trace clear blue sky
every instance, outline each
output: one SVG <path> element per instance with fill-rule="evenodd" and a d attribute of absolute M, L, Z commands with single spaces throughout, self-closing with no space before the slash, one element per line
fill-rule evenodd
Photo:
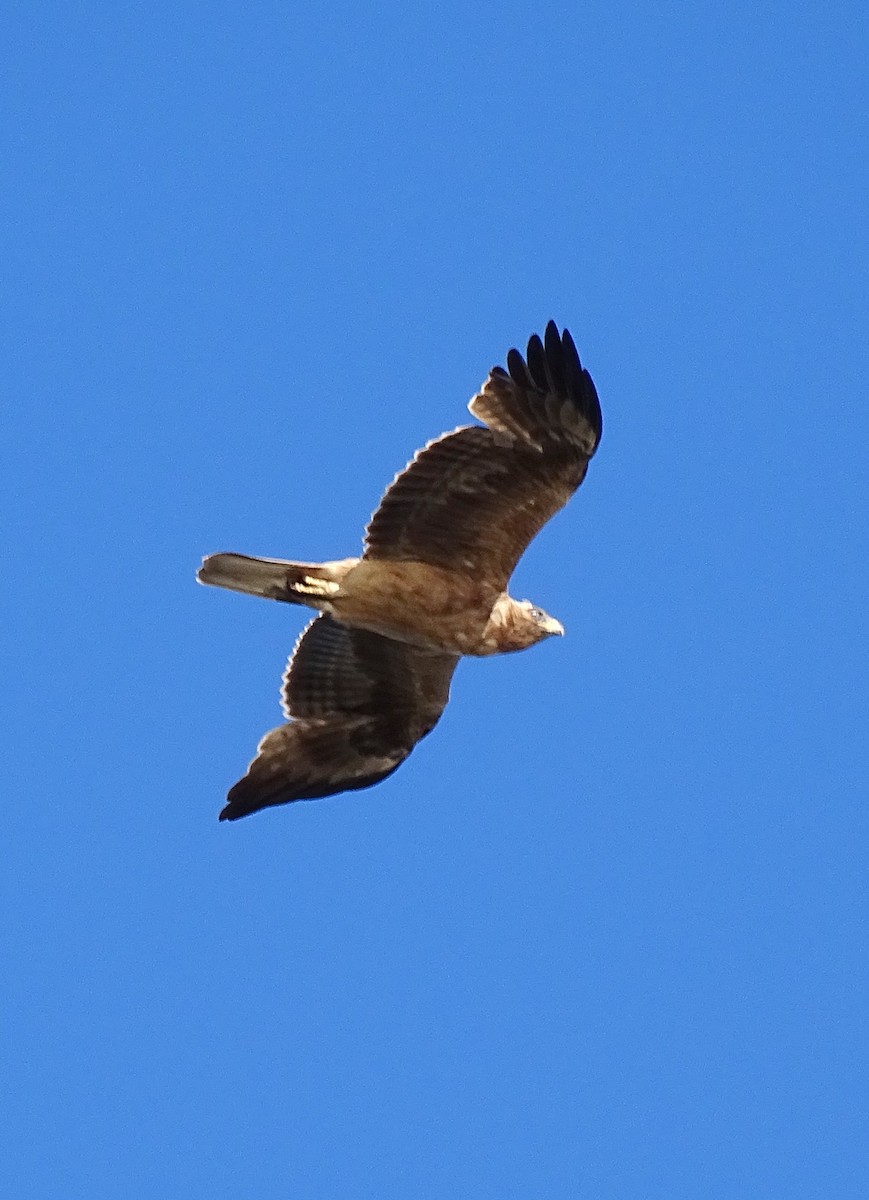
<path fill-rule="evenodd" d="M 590 1198 L 594 1200 L 835 1200 L 869 1195 L 866 878 L 869 772 L 866 238 L 866 18 L 863 4 L 318 4 L 253 3 L 27 4 L 5 13 L 2 345 L 5 785 L 2 981 L 3 1193 L 19 1200 Z M 351 555 L 385 484 L 422 442 L 466 420 L 465 404 L 490 367 L 551 317 L 571 329 L 603 399 L 604 439 L 582 491 L 526 554 L 513 585 L 564 621 L 568 636 L 504 660 L 461 664 L 443 723 L 380 788 L 218 825 L 217 813 L 263 732 L 279 722 L 278 679 L 304 614 L 194 584 L 200 555 L 222 549 L 310 559 Z"/>

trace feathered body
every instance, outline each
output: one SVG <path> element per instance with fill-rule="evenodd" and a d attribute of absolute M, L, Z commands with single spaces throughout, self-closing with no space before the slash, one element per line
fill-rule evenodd
<path fill-rule="evenodd" d="M 486 426 L 464 426 L 428 444 L 392 482 L 368 526 L 362 557 L 306 564 L 223 553 L 206 557 L 197 577 L 201 582 L 313 608 L 321 614 L 302 634 L 284 676 L 283 703 L 289 723 L 265 735 L 245 777 L 231 791 L 220 819 L 234 819 L 266 806 L 369 786 L 394 771 L 439 718 L 447 702 L 452 674 L 460 657 L 512 652 L 564 631 L 558 622 L 527 601 L 516 601 L 507 594 L 507 582 L 527 544 L 581 484 L 602 432 L 600 407 L 592 380 L 582 367 L 570 335 L 549 322 L 544 341 L 532 336 L 525 359 L 514 349 L 507 354 L 508 371 L 496 366 L 468 407 Z"/>

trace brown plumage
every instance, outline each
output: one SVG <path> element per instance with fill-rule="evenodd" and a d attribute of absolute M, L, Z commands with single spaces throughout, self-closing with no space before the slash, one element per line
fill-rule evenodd
<path fill-rule="evenodd" d="M 601 437 L 601 410 L 591 377 L 582 367 L 570 334 L 549 323 L 543 341 L 532 335 L 525 358 L 514 348 L 507 355 L 507 371 L 496 366 L 468 407 L 486 426 L 464 426 L 428 444 L 392 482 L 368 525 L 361 557 L 313 564 L 221 553 L 206 557 L 197 576 L 201 582 L 313 608 L 321 613 L 301 635 L 284 675 L 282 701 L 288 723 L 266 734 L 246 774 L 230 791 L 220 819 L 235 819 L 267 806 L 370 786 L 393 772 L 437 722 L 447 702 L 452 674 L 461 655 L 482 656 L 527 648 L 547 636 L 563 632 L 559 623 L 526 601 L 516 602 L 506 592 L 507 582 L 528 543 L 580 485 Z"/>

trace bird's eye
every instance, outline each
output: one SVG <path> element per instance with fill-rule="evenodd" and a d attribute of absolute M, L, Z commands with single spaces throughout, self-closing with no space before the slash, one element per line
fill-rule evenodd
<path fill-rule="evenodd" d="M 530 611 L 530 615 L 535 621 L 539 621 L 544 619 L 544 613 L 540 609 L 536 607 L 532 607 Z"/>

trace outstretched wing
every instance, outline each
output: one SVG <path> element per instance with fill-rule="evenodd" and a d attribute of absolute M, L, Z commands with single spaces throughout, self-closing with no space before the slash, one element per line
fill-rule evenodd
<path fill-rule="evenodd" d="M 507 355 L 507 371 L 496 366 L 468 407 L 488 427 L 466 426 L 441 437 L 421 450 L 387 490 L 366 531 L 364 558 L 420 561 L 484 578 L 502 590 L 530 540 L 579 487 L 601 437 L 602 421 L 599 402 L 591 377 L 581 364 L 570 333 L 549 322 L 543 343 L 536 334 L 529 341 L 526 359 L 514 348 Z"/>
<path fill-rule="evenodd" d="M 387 777 L 409 755 L 415 744 L 435 726 L 448 700 L 450 683 L 458 657 L 427 652 L 364 630 L 351 629 L 324 615 L 315 619 L 301 635 L 283 678 L 282 704 L 289 723 L 269 732 L 263 739 L 246 775 L 231 789 L 219 819 L 233 820 L 268 806 L 367 787 Z"/>

